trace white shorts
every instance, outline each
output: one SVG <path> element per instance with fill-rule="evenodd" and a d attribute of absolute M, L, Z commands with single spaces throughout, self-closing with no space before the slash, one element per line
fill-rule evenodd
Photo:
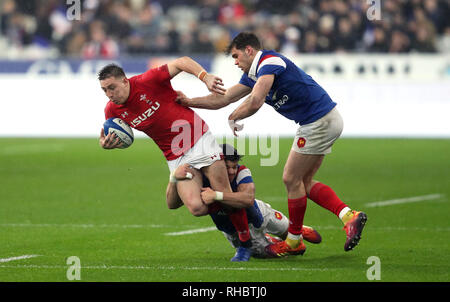
<path fill-rule="evenodd" d="M 260 228 L 256 228 L 251 224 L 249 224 L 249 229 L 251 238 L 252 246 L 251 248 L 252 252 L 252 256 L 257 257 L 267 257 L 265 250 L 265 247 L 271 243 L 265 236 L 266 233 L 280 237 L 281 237 L 287 232 L 289 224 L 288 218 L 282 213 L 273 209 L 270 205 L 264 202 L 259 200 L 255 200 L 262 214 L 263 218 L 263 222 Z M 236 248 L 240 245 L 239 239 L 237 233 L 230 235 L 224 232 L 223 233 L 224 235 L 233 247 Z"/>
<path fill-rule="evenodd" d="M 222 150 L 216 141 L 215 138 L 209 130 L 194 144 L 194 146 L 190 149 L 183 155 L 176 159 L 167 162 L 170 172 L 172 172 L 181 165 L 186 163 L 192 166 L 196 169 L 199 169 L 203 167 L 212 165 L 216 161 L 221 159 Z"/>
<path fill-rule="evenodd" d="M 336 107 L 327 114 L 315 122 L 301 126 L 298 129 L 291 149 L 302 154 L 327 154 L 331 153 L 331 148 L 334 143 L 341 134 L 343 129 L 343 120 Z"/>
<path fill-rule="evenodd" d="M 281 237 L 286 233 L 289 225 L 289 220 L 284 214 L 279 211 L 273 209 L 270 204 L 264 202 L 260 200 L 255 199 L 264 219 L 260 229 L 264 230 L 264 233 L 268 233 L 276 236 Z"/>

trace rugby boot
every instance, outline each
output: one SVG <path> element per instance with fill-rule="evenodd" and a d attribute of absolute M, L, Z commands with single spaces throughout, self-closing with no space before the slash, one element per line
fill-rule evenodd
<path fill-rule="evenodd" d="M 231 260 L 233 262 L 238 262 L 249 261 L 252 253 L 250 248 L 247 248 L 240 246 L 237 250 L 235 255 L 234 256 Z"/>
<path fill-rule="evenodd" d="M 345 243 L 344 248 L 345 251 L 349 251 L 353 249 L 359 242 L 361 238 L 361 234 L 366 223 L 367 219 L 367 215 L 363 212 L 352 211 L 353 213 L 353 218 L 345 224 L 344 228 L 343 228 L 346 232 L 347 238 Z"/>
<path fill-rule="evenodd" d="M 265 250 L 268 256 L 275 257 L 275 258 L 279 257 L 283 257 L 291 255 L 303 255 L 306 250 L 306 246 L 304 244 L 302 240 L 300 240 L 300 243 L 298 247 L 294 249 L 289 246 L 285 241 L 281 241 L 273 244 L 271 244 L 265 247 Z"/>
<path fill-rule="evenodd" d="M 322 241 L 321 235 L 313 228 L 305 225 L 303 225 L 302 230 L 302 235 L 303 239 L 311 243 L 318 244 Z"/>

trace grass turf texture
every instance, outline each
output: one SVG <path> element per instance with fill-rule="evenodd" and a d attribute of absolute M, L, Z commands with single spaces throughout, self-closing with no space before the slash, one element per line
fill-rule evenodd
<path fill-rule="evenodd" d="M 165 190 L 168 179 L 168 168 L 161 153 L 154 143 L 147 139 L 137 139 L 130 149 L 106 151 L 100 148 L 96 139 L 47 139 L 3 138 L 0 142 L 0 236 L 1 240 L 0 259 L 24 255 L 40 255 L 34 258 L 0 263 L 0 281 L 67 281 L 66 273 L 69 266 L 65 260 L 71 255 L 81 259 L 81 281 L 323 281 L 367 281 L 366 272 L 371 265 L 366 263 L 369 256 L 378 256 L 381 261 L 381 281 L 449 281 L 450 264 L 450 176 L 450 140 L 382 139 L 340 139 L 334 146 L 333 153 L 327 156 L 316 178 L 332 187 L 345 203 L 355 209 L 364 210 L 369 218 L 360 243 L 352 252 L 344 252 L 345 233 L 342 229 L 342 224 L 334 215 L 309 200 L 304 223 L 314 227 L 322 234 L 323 242 L 318 245 L 307 244 L 307 252 L 302 256 L 274 259 L 252 259 L 247 263 L 230 263 L 234 251 L 219 231 L 215 231 L 179 236 L 167 236 L 166 233 L 214 226 L 209 217 L 193 217 L 185 207 L 175 210 L 168 210 L 165 204 Z M 292 140 L 281 138 L 279 164 L 272 167 L 262 167 L 258 156 L 245 156 L 243 162 L 251 168 L 256 185 L 256 196 L 287 214 L 287 205 L 284 186 L 281 179 L 283 168 Z M 427 201 L 369 208 L 364 205 L 371 202 L 432 194 L 443 194 L 439 199 Z"/>

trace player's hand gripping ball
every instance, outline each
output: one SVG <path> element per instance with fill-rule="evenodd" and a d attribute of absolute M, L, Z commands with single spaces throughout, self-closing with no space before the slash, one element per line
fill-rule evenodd
<path fill-rule="evenodd" d="M 127 148 L 133 143 L 134 139 L 134 135 L 132 129 L 126 122 L 119 118 L 110 118 L 105 121 L 103 126 L 105 135 L 107 135 L 110 133 L 114 133 L 119 138 L 122 143 L 121 149 Z"/>

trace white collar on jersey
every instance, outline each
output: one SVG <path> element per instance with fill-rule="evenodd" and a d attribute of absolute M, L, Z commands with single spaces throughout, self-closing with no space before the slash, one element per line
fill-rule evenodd
<path fill-rule="evenodd" d="M 257 76 L 256 78 L 257 70 L 257 66 L 259 61 L 262 54 L 262 51 L 258 51 L 254 59 L 253 60 L 252 64 L 249 70 L 248 77 L 255 81 L 257 81 Z"/>

